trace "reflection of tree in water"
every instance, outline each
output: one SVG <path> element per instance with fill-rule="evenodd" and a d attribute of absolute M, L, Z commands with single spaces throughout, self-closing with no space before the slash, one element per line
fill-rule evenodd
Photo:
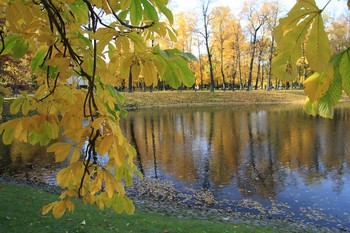
<path fill-rule="evenodd" d="M 154 166 L 154 177 L 157 178 L 158 178 L 157 163 L 156 151 L 155 138 L 154 125 L 154 121 L 152 117 L 151 119 L 151 129 L 152 145 L 153 162 Z"/>
<path fill-rule="evenodd" d="M 38 145 L 30 145 L 29 143 L 25 143 L 16 141 L 13 141 L 11 145 L 4 145 L 0 142 L 0 148 L 1 152 L 0 159 L 0 165 L 2 168 L 0 171 L 0 173 L 5 172 L 5 170 L 10 173 L 20 173 L 24 172 L 29 169 L 30 170 L 37 166 L 41 166 L 42 167 L 54 164 L 55 160 L 53 154 L 46 153 L 46 148 Z"/>
<path fill-rule="evenodd" d="M 199 177 L 202 177 L 202 183 L 201 185 L 204 190 L 208 190 L 211 188 L 210 175 L 210 159 L 212 156 L 212 146 L 214 131 L 214 111 L 210 112 L 209 125 L 209 131 L 208 140 L 207 153 L 204 157 L 204 166 L 202 171 L 202 175 Z"/>
<path fill-rule="evenodd" d="M 265 129 L 259 130 L 259 122 L 255 116 L 258 117 L 254 112 L 250 113 L 248 111 L 247 116 L 248 122 L 247 126 L 248 134 L 247 149 L 248 151 L 246 161 L 241 167 L 240 172 L 239 170 L 238 185 L 242 194 L 246 196 L 257 196 L 264 199 L 274 196 L 283 189 L 284 184 L 283 180 L 285 176 L 279 169 L 278 165 L 271 146 L 270 135 L 270 127 L 267 126 L 265 130 L 265 136 L 263 130 Z"/>
<path fill-rule="evenodd" d="M 342 142 L 349 137 L 345 128 L 350 126 L 348 121 L 337 120 L 333 121 L 312 118 L 305 116 L 302 110 L 284 109 L 273 108 L 272 111 L 259 110 L 249 111 L 243 108 L 236 109 L 230 108 L 223 109 L 187 110 L 148 111 L 133 119 L 134 134 L 129 133 L 129 139 L 136 141 L 144 171 L 159 176 L 159 167 L 165 173 L 184 183 L 193 182 L 205 188 L 221 187 L 233 182 L 236 175 L 238 184 L 244 195 L 257 196 L 264 198 L 273 196 L 285 189 L 286 186 L 295 186 L 300 182 L 299 177 L 303 178 L 305 183 L 316 183 L 327 176 L 335 181 L 334 188 L 341 190 L 345 168 L 350 166 L 343 162 L 350 160 L 349 156 L 350 146 Z M 314 128 L 320 128 L 316 132 Z M 320 147 L 315 147 L 316 143 Z"/>
<path fill-rule="evenodd" d="M 135 135 L 134 118 L 135 117 L 131 117 L 130 120 L 130 131 L 131 143 L 135 148 L 137 155 L 136 153 L 137 165 L 139 170 L 144 176 L 144 171 L 142 163 L 142 159 L 139 151 L 138 146 Z"/>

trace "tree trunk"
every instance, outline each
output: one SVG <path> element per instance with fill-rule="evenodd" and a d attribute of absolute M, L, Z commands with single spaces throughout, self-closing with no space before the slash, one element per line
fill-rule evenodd
<path fill-rule="evenodd" d="M 200 77 L 200 82 L 201 80 L 200 88 L 202 91 L 203 87 L 203 75 L 202 66 L 201 53 L 200 49 L 200 45 L 198 42 L 198 49 L 199 57 L 199 61 Z"/>
<path fill-rule="evenodd" d="M 257 75 L 255 85 L 255 90 L 257 90 L 258 86 L 259 76 L 260 78 L 261 63 L 262 58 L 261 58 L 263 50 L 262 51 L 262 47 L 260 51 L 259 50 L 258 62 Z"/>
<path fill-rule="evenodd" d="M 128 85 L 128 92 L 131 93 L 133 92 L 133 83 L 132 76 L 131 67 L 133 66 L 130 66 L 129 76 Z"/>
<path fill-rule="evenodd" d="M 221 73 L 223 84 L 222 86 L 223 90 L 224 92 L 226 88 L 225 85 L 225 78 L 223 60 L 223 49 L 224 51 L 223 45 L 224 39 L 222 38 L 220 38 L 220 63 L 221 63 L 220 65 Z M 220 31 L 222 30 L 221 28 Z"/>
<path fill-rule="evenodd" d="M 239 45 L 237 47 L 237 58 L 238 68 L 239 76 L 240 86 L 240 90 L 244 89 L 243 88 L 242 72 L 241 65 L 241 57 Z"/>
<path fill-rule="evenodd" d="M 269 61 L 268 78 L 267 89 L 265 89 L 269 91 L 271 89 L 271 85 L 272 71 L 272 61 L 274 48 L 274 44 L 275 40 L 274 41 L 274 36 L 272 35 L 270 48 Z"/>
<path fill-rule="evenodd" d="M 210 52 L 209 43 L 207 38 L 206 40 L 206 45 L 208 57 L 208 59 L 210 70 L 210 92 L 214 92 L 215 88 L 215 83 L 213 71 L 212 58 L 211 58 L 212 56 Z"/>
<path fill-rule="evenodd" d="M 258 27 L 258 28 L 254 30 L 254 33 L 252 43 L 252 49 L 250 63 L 249 69 L 248 82 L 247 89 L 248 91 L 251 90 L 252 82 L 252 76 L 254 61 L 256 45 L 257 33 L 260 27 Z"/>
<path fill-rule="evenodd" d="M 214 92 L 215 88 L 214 74 L 213 71 L 212 56 L 210 51 L 209 42 L 209 34 L 208 30 L 209 18 L 208 13 L 209 5 L 210 1 L 208 1 L 205 7 L 204 2 L 202 6 L 202 10 L 204 25 L 204 34 L 205 42 L 207 53 L 210 70 L 210 92 Z"/>

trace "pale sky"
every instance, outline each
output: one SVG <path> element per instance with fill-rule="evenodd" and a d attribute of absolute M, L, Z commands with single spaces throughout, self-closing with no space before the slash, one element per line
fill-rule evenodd
<path fill-rule="evenodd" d="M 170 0 L 170 8 L 176 13 L 182 11 L 199 11 L 199 0 Z M 331 1 L 326 9 L 330 16 L 334 17 L 338 16 L 347 11 L 347 3 L 346 5 L 347 0 L 331 0 Z M 211 7 L 218 6 L 229 6 L 232 10 L 233 13 L 239 13 L 242 7 L 244 0 L 212 0 Z M 292 8 L 296 1 L 294 0 L 279 0 L 279 1 L 286 11 L 286 13 Z M 321 8 L 323 8 L 329 0 L 316 0 L 316 4 Z"/>

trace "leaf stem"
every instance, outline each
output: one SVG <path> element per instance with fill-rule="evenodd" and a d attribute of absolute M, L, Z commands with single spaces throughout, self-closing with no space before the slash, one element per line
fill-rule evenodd
<path fill-rule="evenodd" d="M 324 10 L 329 4 L 332 0 L 329 0 L 326 4 L 322 9 L 321 12 L 325 11 Z"/>

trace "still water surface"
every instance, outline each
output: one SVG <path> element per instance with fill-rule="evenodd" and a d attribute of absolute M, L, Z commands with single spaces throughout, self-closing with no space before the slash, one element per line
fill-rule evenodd
<path fill-rule="evenodd" d="M 229 208 L 240 211 L 275 216 L 282 216 L 297 220 L 302 220 L 326 226 L 350 228 L 350 106 L 343 105 L 337 108 L 333 120 L 309 117 L 303 112 L 302 106 L 289 106 L 233 107 L 143 110 L 129 113 L 128 118 L 122 122 L 122 127 L 127 136 L 138 152 L 137 164 L 140 170 L 145 176 L 172 181 L 177 189 L 183 190 L 189 187 L 196 190 L 210 190 L 221 205 L 216 208 Z M 53 157 L 45 153 L 45 148 L 31 147 L 25 144 L 14 143 L 9 146 L 0 145 L 0 174 L 15 174 L 30 170 L 34 163 L 37 171 L 43 171 L 54 162 Z M 52 175 L 45 180 L 51 182 L 55 179 Z"/>

